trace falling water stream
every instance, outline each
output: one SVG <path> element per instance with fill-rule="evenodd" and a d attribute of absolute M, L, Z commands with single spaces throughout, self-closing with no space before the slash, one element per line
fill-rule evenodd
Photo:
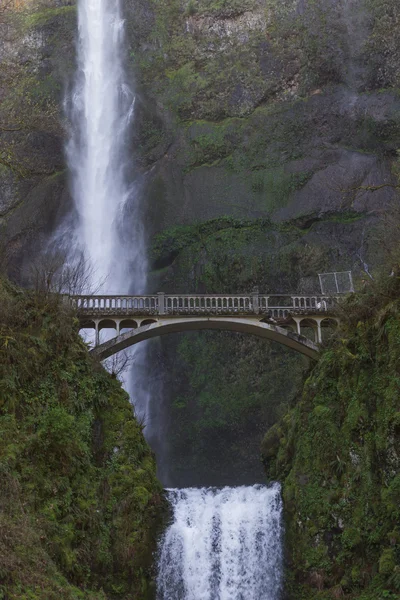
<path fill-rule="evenodd" d="M 124 24 L 119 0 L 78 0 L 78 23 L 77 72 L 72 93 L 68 95 L 66 106 L 72 127 L 66 150 L 71 176 L 73 196 L 78 215 L 78 243 L 86 258 L 102 291 L 109 294 L 122 294 L 130 292 L 133 287 L 135 293 L 143 293 L 146 283 L 147 264 L 145 256 L 143 228 L 138 217 L 138 195 L 130 171 L 130 155 L 129 140 L 133 124 L 135 96 L 126 74 L 124 46 Z M 129 213 L 129 231 L 124 226 Z"/>
<path fill-rule="evenodd" d="M 138 181 L 132 170 L 130 141 L 134 119 L 135 95 L 126 67 L 124 24 L 120 0 L 78 0 L 77 68 L 72 91 L 67 94 L 65 106 L 71 125 L 71 129 L 66 151 L 71 177 L 72 193 L 78 217 L 77 222 L 75 253 L 84 255 L 91 278 L 91 289 L 98 293 L 111 294 L 145 293 L 147 277 L 147 265 Z M 143 419 L 149 403 L 149 396 L 142 373 L 146 358 L 146 344 L 130 350 L 131 372 L 124 374 L 124 385 L 129 390 L 132 379 L 135 380 L 135 405 L 138 416 Z M 116 332 L 106 329 L 101 332 L 101 342 L 114 336 Z M 86 332 L 87 341 L 94 341 L 94 333 Z"/>
<path fill-rule="evenodd" d="M 158 600 L 277 600 L 280 595 L 282 558 L 281 553 L 281 501 L 279 485 L 269 487 L 261 486 L 215 489 L 211 488 L 170 490 L 168 495 L 174 511 L 173 521 L 161 541 L 158 575 Z"/>
<path fill-rule="evenodd" d="M 125 66 L 124 39 L 124 23 L 119 0 L 78 0 L 78 22 L 77 71 L 72 92 L 67 94 L 66 111 L 71 123 L 71 132 L 66 149 L 78 222 L 75 235 L 79 252 L 83 253 L 94 274 L 93 281 L 103 294 L 143 293 L 146 286 L 147 267 L 142 220 L 140 214 L 135 178 L 131 171 L 129 140 L 134 118 L 135 97 Z M 281 508 L 279 487 L 275 485 L 216 489 L 211 488 L 170 490 L 169 497 L 173 511 L 173 521 L 160 541 L 157 586 L 158 600 L 278 600 L 280 593 L 281 571 Z M 148 400 L 142 390 L 142 408 Z"/>

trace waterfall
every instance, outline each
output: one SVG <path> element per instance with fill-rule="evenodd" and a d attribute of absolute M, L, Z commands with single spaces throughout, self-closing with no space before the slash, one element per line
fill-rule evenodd
<path fill-rule="evenodd" d="M 158 600 L 279 600 L 281 588 L 282 560 L 281 540 L 282 536 L 280 487 L 276 484 L 270 487 L 260 486 L 217 489 L 212 488 L 169 490 L 169 499 L 173 509 L 173 521 L 160 542 L 157 586 L 158 590 Z"/>
<path fill-rule="evenodd" d="M 93 283 L 105 294 L 144 293 L 147 269 L 143 229 L 137 188 L 130 167 L 129 138 L 134 119 L 135 95 L 128 81 L 124 57 L 124 23 L 119 0 L 78 0 L 78 24 L 77 71 L 72 91 L 66 95 L 66 110 L 71 126 L 66 152 L 71 174 L 72 192 L 78 217 L 74 235 L 70 236 L 71 256 L 75 252 L 82 253 L 93 272 Z M 279 486 L 270 487 L 260 486 L 217 489 L 192 489 L 170 490 L 169 496 L 173 511 L 173 521 L 160 543 L 157 587 L 159 600 L 279 600 L 281 572 L 281 506 Z M 150 397 L 141 383 L 139 360 L 133 372 L 133 396 L 143 416 Z M 142 359 L 144 350 L 139 347 L 135 351 L 137 359 L 140 351 Z"/>
<path fill-rule="evenodd" d="M 137 188 L 131 182 L 129 140 L 133 121 L 135 97 L 126 74 L 124 45 L 124 24 L 119 0 L 78 0 L 78 26 L 77 71 L 72 92 L 67 94 L 66 109 L 71 125 L 71 131 L 66 150 L 71 176 L 72 193 L 78 215 L 75 237 L 78 250 L 82 252 L 94 276 L 93 286 L 100 287 L 101 292 L 121 294 L 131 292 L 144 293 L 147 267 L 145 256 L 143 228 L 137 214 L 139 209 Z"/>
<path fill-rule="evenodd" d="M 65 109 L 71 128 L 66 150 L 71 182 L 71 188 L 77 215 L 73 236 L 67 233 L 67 245 L 71 246 L 70 259 L 75 255 L 83 256 L 90 275 L 91 291 L 109 294 L 146 293 L 147 265 L 143 223 L 140 204 L 140 192 L 137 177 L 132 168 L 132 150 L 129 143 L 134 123 L 135 94 L 126 70 L 124 28 L 120 0 L 78 0 L 77 70 L 72 89 L 66 93 Z M 149 404 L 149 395 L 142 372 L 146 363 L 146 346 L 142 345 L 130 351 L 131 371 L 124 374 L 124 387 L 129 389 L 138 416 L 145 420 Z M 116 332 L 105 329 L 102 340 L 112 337 Z M 86 341 L 93 341 L 94 333 L 85 333 Z"/>

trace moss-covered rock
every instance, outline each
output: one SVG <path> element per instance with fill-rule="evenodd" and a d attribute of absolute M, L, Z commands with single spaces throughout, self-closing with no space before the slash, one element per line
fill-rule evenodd
<path fill-rule="evenodd" d="M 400 461 L 400 431 L 398 425 L 400 391 L 398 373 L 400 342 L 400 309 L 398 301 L 399 280 L 385 278 L 373 290 L 349 301 L 343 308 L 342 327 L 337 340 L 323 355 L 307 380 L 302 396 L 280 424 L 279 429 L 268 433 L 263 443 L 263 453 L 268 475 L 283 482 L 283 495 L 286 514 L 286 530 L 289 568 L 292 576 L 290 597 L 297 599 L 344 597 L 361 599 L 396 598 L 400 590 L 399 569 L 400 564 L 399 527 L 400 488 L 399 483 Z"/>
<path fill-rule="evenodd" d="M 55 214 L 68 195 L 66 179 L 54 194 L 54 186 L 48 184 L 51 178 L 65 169 L 64 145 L 65 125 L 62 115 L 62 100 L 65 89 L 74 67 L 74 39 L 76 24 L 76 8 L 68 1 L 44 3 L 38 0 L 26 2 L 7 3 L 0 25 L 0 35 L 2 39 L 0 73 L 0 204 L 2 232 L 2 246 L 6 246 L 9 260 L 13 267 L 20 268 L 24 253 L 33 253 L 49 236 L 55 222 L 47 218 L 46 212 Z M 37 214 L 28 224 L 25 215 Z M 34 233 L 31 237 L 25 233 L 28 226 Z"/>
<path fill-rule="evenodd" d="M 77 322 L 59 301 L 50 295 L 23 292 L 1 281 L 0 366 L 0 595 L 11 600 L 46 599 L 90 600 L 112 598 L 148 598 L 152 577 L 152 561 L 157 525 L 164 506 L 161 487 L 156 479 L 154 457 L 143 437 L 142 426 L 136 421 L 131 403 L 119 382 L 91 359 L 77 331 Z"/>

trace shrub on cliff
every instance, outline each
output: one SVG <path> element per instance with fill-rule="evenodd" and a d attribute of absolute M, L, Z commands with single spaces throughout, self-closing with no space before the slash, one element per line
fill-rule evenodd
<path fill-rule="evenodd" d="M 373 282 L 360 294 L 349 299 L 343 310 L 341 330 L 335 342 L 324 353 L 306 382 L 302 396 L 281 423 L 268 432 L 263 445 L 264 460 L 270 476 L 283 482 L 283 492 L 286 514 L 289 568 L 293 576 L 292 587 L 293 598 L 351 598 L 363 600 L 399 597 L 400 589 L 400 354 L 400 278 L 394 273 L 392 277 L 381 278 L 379 284 Z"/>
<path fill-rule="evenodd" d="M 116 379 L 111 378 L 101 366 L 92 361 L 78 333 L 75 319 L 55 295 L 22 291 L 3 281 L 0 285 L 1 316 L 0 321 L 0 598 L 11 600 L 57 599 L 146 598 L 148 588 L 155 527 L 162 503 L 160 487 L 156 479 L 154 458 L 143 437 L 142 428 L 135 419 L 128 397 Z"/>

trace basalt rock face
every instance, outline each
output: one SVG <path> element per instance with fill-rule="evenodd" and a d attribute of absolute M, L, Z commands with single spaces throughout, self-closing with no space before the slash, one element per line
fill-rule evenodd
<path fill-rule="evenodd" d="M 385 33 L 385 22 L 398 20 L 398 9 L 394 2 L 308 2 L 298 1 L 194 2 L 139 2 L 128 14 L 134 59 L 144 96 L 154 105 L 154 112 L 142 120 L 139 138 L 144 166 L 158 165 L 151 178 L 150 208 L 158 207 L 158 219 L 152 215 L 152 222 L 159 229 L 176 222 L 188 222 L 232 214 L 239 217 L 269 216 L 278 221 L 306 215 L 318 215 L 351 207 L 360 212 L 370 212 L 390 201 L 394 193 L 388 188 L 378 195 L 357 188 L 391 182 L 391 163 L 396 154 L 399 133 L 397 83 L 399 74 L 392 55 L 397 47 L 396 33 Z"/>
<path fill-rule="evenodd" d="M 400 137 L 400 101 L 397 90 L 400 74 L 398 27 L 399 9 L 396 0 L 278 0 L 125 0 L 127 39 L 127 63 L 137 84 L 136 125 L 132 141 L 132 162 L 144 173 L 144 201 L 153 269 L 148 290 L 221 292 L 247 291 L 256 286 L 262 291 L 314 291 L 317 285 L 316 272 L 338 269 L 359 270 L 383 260 L 374 232 L 380 213 L 397 200 L 394 169 Z M 24 260 L 44 244 L 71 207 L 63 151 L 65 131 L 61 100 L 74 68 L 76 11 L 69 1 L 49 1 L 13 11 L 2 27 L 0 123 L 2 233 L 14 278 L 20 278 Z M 178 341 L 163 340 L 154 351 L 171 373 L 161 395 L 165 397 L 165 423 L 186 422 L 182 414 L 189 403 L 192 425 L 198 412 L 225 405 L 215 423 L 211 418 L 196 429 L 200 440 L 206 428 L 210 447 L 229 430 L 243 435 L 243 415 L 252 413 L 252 423 L 260 417 L 267 384 L 278 407 L 292 392 L 278 381 L 242 387 L 240 410 L 231 412 L 228 396 L 220 404 L 221 389 L 236 390 L 239 373 L 242 381 L 259 381 L 259 374 L 251 359 L 265 352 L 234 336 L 220 337 L 214 349 L 225 365 L 231 364 L 233 348 L 249 360 L 243 371 L 220 368 L 204 382 L 193 379 L 194 363 L 206 365 L 210 340 L 205 335 L 192 337 L 200 343 L 196 356 Z M 170 431 L 171 437 L 186 442 L 188 461 L 183 472 L 195 471 L 198 452 L 190 452 L 191 434 Z M 271 373 L 284 358 L 279 349 L 273 362 L 263 357 Z M 180 412 L 181 419 L 169 418 L 171 401 Z M 226 459 L 224 468 L 234 477 L 236 470 Z M 258 440 L 254 437 L 252 455 L 256 454 Z M 271 423 L 265 417 L 259 431 Z M 294 357 L 296 373 L 302 366 Z M 170 365 L 170 356 L 180 357 Z M 251 424 L 245 428 L 251 438 Z"/>
<path fill-rule="evenodd" d="M 151 2 L 127 3 L 129 31 L 140 94 L 140 120 L 136 135 L 139 161 L 147 175 L 148 230 L 157 234 L 152 251 L 154 270 L 151 281 L 152 289 L 207 292 L 239 292 L 258 287 L 262 291 L 315 291 L 318 287 L 317 272 L 352 269 L 356 273 L 383 260 L 374 230 L 380 213 L 397 199 L 394 174 L 400 130 L 396 64 L 392 56 L 397 45 L 396 32 L 386 32 L 388 22 L 395 22 L 399 11 L 394 2 L 269 2 Z M 184 339 L 162 340 L 153 352 L 166 365 L 163 390 L 165 409 L 157 403 L 157 419 L 169 426 L 170 484 L 215 483 L 223 472 L 225 482 L 246 482 L 255 477 L 260 428 L 268 428 L 298 383 L 301 361 L 276 347 L 268 357 L 263 345 L 232 335 L 218 336 L 211 334 L 193 335 L 190 345 Z M 269 374 L 264 381 L 258 362 Z M 239 451 L 233 439 L 244 440 Z"/>
<path fill-rule="evenodd" d="M 54 230 L 61 214 L 66 212 L 69 202 L 66 180 L 63 147 L 65 135 L 61 109 L 63 88 L 67 83 L 74 59 L 75 8 L 68 2 L 18 3 L 18 9 L 6 11 L 0 21 L 1 38 L 0 51 L 0 221 L 2 236 L 2 246 L 5 250 L 12 274 L 17 279 L 21 277 L 20 268 L 26 255 L 43 246 L 50 232 Z"/>
<path fill-rule="evenodd" d="M 159 232 L 170 226 L 229 215 L 241 218 L 270 217 L 277 221 L 354 209 L 362 213 L 380 210 L 395 197 L 390 186 L 376 193 L 358 188 L 393 182 L 391 169 L 398 147 L 400 102 L 397 92 L 399 73 L 398 6 L 394 0 L 307 1 L 303 0 L 189 1 L 125 0 L 129 66 L 135 74 L 138 92 L 137 121 L 132 153 L 148 176 L 147 199 L 149 229 Z M 76 11 L 70 0 L 35 1 L 2 17 L 0 125 L 1 171 L 1 213 L 13 254 L 26 242 L 28 234 L 53 229 L 58 210 L 65 210 L 69 202 L 64 170 L 62 98 L 74 67 Z"/>

